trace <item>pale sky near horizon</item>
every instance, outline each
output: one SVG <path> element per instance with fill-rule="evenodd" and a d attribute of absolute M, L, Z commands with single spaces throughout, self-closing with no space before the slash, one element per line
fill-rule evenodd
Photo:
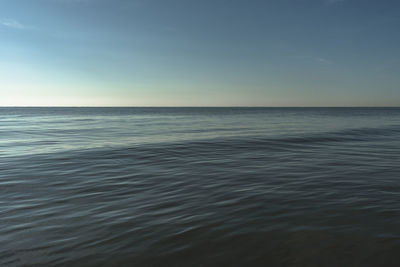
<path fill-rule="evenodd" d="M 400 1 L 390 0 L 166 0 L 0 0 L 0 106 L 400 106 Z"/>

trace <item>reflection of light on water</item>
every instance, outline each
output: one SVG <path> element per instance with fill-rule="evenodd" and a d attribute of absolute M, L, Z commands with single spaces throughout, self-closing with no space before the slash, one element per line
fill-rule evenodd
<path fill-rule="evenodd" d="M 400 208 L 397 199 L 399 165 L 399 126 L 400 110 L 391 111 L 383 120 L 380 110 L 365 111 L 364 115 L 338 110 L 280 110 L 242 111 L 228 110 L 168 111 L 163 115 L 157 110 L 148 111 L 103 109 L 65 110 L 44 109 L 25 111 L 6 111 L 13 116 L 0 115 L 0 204 L 0 265 L 11 266 L 15 265 L 70 266 L 78 265 L 131 266 L 193 266 L 193 259 L 205 266 L 259 266 L 307 266 L 312 262 L 318 265 L 347 266 L 360 265 L 387 266 L 398 260 L 398 212 Z"/>
<path fill-rule="evenodd" d="M 377 127 L 383 124 L 388 119 L 382 120 L 382 113 L 371 116 L 362 116 L 366 111 L 354 111 L 354 117 L 350 116 L 343 119 L 344 114 L 327 109 L 321 111 L 310 109 L 256 109 L 242 112 L 227 108 L 223 109 L 211 109 L 207 112 L 188 109 L 145 108 L 127 109 L 115 108 L 65 109 L 32 109 L 24 113 L 24 109 L 20 109 L 20 114 L 3 108 L 0 112 L 0 130 L 4 131 L 0 137 L 0 144 L 3 148 L 0 154 L 4 156 L 57 152 L 61 151 L 110 147 L 136 146 L 146 144 L 222 138 L 236 138 L 240 137 L 257 138 L 292 136 L 313 132 L 329 132 L 336 129 L 363 127 Z M 394 124 L 397 117 L 392 117 Z"/>

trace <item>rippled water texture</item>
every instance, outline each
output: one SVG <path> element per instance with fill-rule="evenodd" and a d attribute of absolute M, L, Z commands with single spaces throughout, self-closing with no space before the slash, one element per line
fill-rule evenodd
<path fill-rule="evenodd" d="M 400 109 L 390 108 L 124 108 L 0 108 L 0 266 L 376 266 L 400 266 Z"/>

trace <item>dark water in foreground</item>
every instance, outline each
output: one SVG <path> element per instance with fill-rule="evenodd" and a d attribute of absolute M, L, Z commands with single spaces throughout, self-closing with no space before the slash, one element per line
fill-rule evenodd
<path fill-rule="evenodd" d="M 337 108 L 313 109 L 179 108 L 0 108 L 0 266 L 400 266 L 400 109 Z"/>

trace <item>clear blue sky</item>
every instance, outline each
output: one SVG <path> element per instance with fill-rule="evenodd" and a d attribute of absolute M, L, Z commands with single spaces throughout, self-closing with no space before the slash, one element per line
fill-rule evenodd
<path fill-rule="evenodd" d="M 400 0 L 174 0 L 0 0 L 0 105 L 129 106 L 400 106 Z"/>

